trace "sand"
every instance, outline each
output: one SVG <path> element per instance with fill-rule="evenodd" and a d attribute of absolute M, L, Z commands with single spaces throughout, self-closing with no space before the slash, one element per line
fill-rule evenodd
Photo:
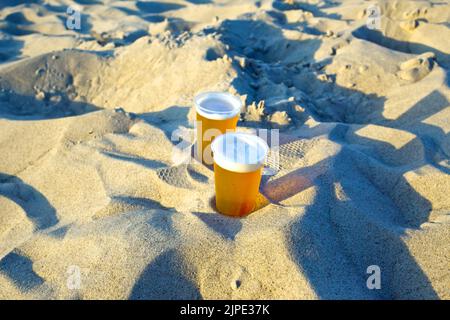
<path fill-rule="evenodd" d="M 224 1 L 214 0 L 128 1 L 8 0 L 0 2 L 0 299 L 450 299 L 450 112 L 449 103 L 450 5 L 444 1 L 267 1 Z M 192 143 L 195 95 L 208 90 L 227 91 L 239 96 L 245 105 L 239 124 L 240 129 L 264 128 L 280 130 L 279 166 L 272 165 L 272 176 L 264 176 L 256 212 L 237 220 L 218 214 L 214 208 L 214 175 L 211 169 L 193 160 L 184 164 L 182 153 L 173 153 L 180 134 Z M 377 4 L 382 13 L 378 30 L 366 26 L 370 4 Z M 369 266 L 377 265 L 381 273 L 381 289 L 368 289 Z M 66 25 L 69 6 L 81 13 L 80 30 L 69 30 Z"/>

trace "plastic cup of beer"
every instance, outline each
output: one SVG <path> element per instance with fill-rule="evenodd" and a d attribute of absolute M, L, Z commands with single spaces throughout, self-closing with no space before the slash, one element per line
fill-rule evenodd
<path fill-rule="evenodd" d="M 242 106 L 241 100 L 237 97 L 225 92 L 206 92 L 195 96 L 194 101 L 196 112 L 197 141 L 196 156 L 197 159 L 201 159 L 205 164 L 211 165 L 213 162 L 210 145 L 214 138 L 229 131 L 234 131 L 236 128 Z"/>
<path fill-rule="evenodd" d="M 220 213 L 231 216 L 244 216 L 250 213 L 254 210 L 260 184 L 263 166 L 269 149 L 267 143 L 261 138 L 252 134 L 240 132 L 231 132 L 220 136 L 215 139 L 211 146 L 213 154 L 214 164 L 215 185 L 216 199 L 216 208 Z"/>

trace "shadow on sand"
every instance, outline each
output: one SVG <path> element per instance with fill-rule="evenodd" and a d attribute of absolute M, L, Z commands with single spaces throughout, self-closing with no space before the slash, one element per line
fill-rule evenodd
<path fill-rule="evenodd" d="M 44 195 L 33 187 L 25 183 L 17 177 L 2 173 L 0 173 L 0 195 L 9 198 L 22 208 L 30 221 L 32 221 L 35 226 L 36 231 L 44 230 L 57 224 L 59 220 L 58 220 L 55 209 L 49 202 Z"/>
<path fill-rule="evenodd" d="M 22 255 L 16 251 L 12 251 L 0 260 L 0 272 L 6 276 L 14 282 L 21 291 L 25 291 L 32 290 L 38 287 L 44 283 L 44 280 L 38 275 L 34 272 L 33 267 L 33 262 L 27 257 Z"/>
<path fill-rule="evenodd" d="M 153 1 L 149 2 L 141 1 L 136 2 L 136 6 L 141 12 L 154 14 L 158 14 L 173 10 L 177 10 L 182 8 L 185 6 L 180 4 L 167 2 L 161 2 Z"/>
<path fill-rule="evenodd" d="M 188 272 L 182 257 L 174 250 L 169 250 L 156 257 L 144 270 L 135 284 L 128 299 L 137 300 L 170 300 L 174 299 L 183 300 L 190 300 L 201 299 L 201 294 L 193 281 L 187 276 Z"/>
<path fill-rule="evenodd" d="M 329 139 L 340 144 L 342 148 L 335 156 L 310 167 L 300 168 L 262 186 L 263 193 L 274 203 L 278 203 L 311 187 L 317 188 L 314 203 L 306 207 L 305 213 L 291 225 L 288 239 L 292 244 L 292 255 L 299 268 L 304 272 L 318 296 L 323 299 L 408 298 L 436 299 L 437 295 L 425 274 L 410 253 L 402 238 L 407 228 L 417 228 L 428 219 L 432 204 L 413 189 L 403 177 L 404 169 L 389 166 L 356 149 L 345 139 L 349 133 L 348 116 L 354 106 L 347 101 L 343 101 L 337 114 L 313 104 L 309 111 L 318 121 L 338 123 L 329 135 Z M 275 83 L 307 92 L 309 87 L 316 85 L 324 92 L 337 92 L 346 98 L 355 93 L 373 102 L 373 108 L 367 112 L 382 114 L 384 99 L 341 87 L 332 82 L 324 84 L 316 80 L 306 84 L 287 82 L 301 72 L 292 67 L 306 68 L 315 64 L 314 54 L 321 44 L 321 40 L 315 39 L 302 41 L 285 39 L 280 30 L 262 21 L 241 20 L 225 20 L 217 31 L 222 35 L 221 40 L 230 47 L 227 53 L 231 58 L 238 55 L 248 58 L 249 62 L 233 84 L 240 94 L 248 94 L 249 100 L 270 98 L 265 88 L 253 88 L 249 84 L 260 78 L 266 78 Z M 130 299 L 200 299 L 201 295 L 191 278 L 182 257 L 174 249 L 161 254 L 145 268 L 132 290 Z M 40 193 L 17 178 L 2 174 L 0 178 L 0 194 L 7 196 L 21 206 L 38 229 L 48 228 L 58 222 L 54 209 Z M 418 211 L 411 215 L 370 179 L 360 168 L 364 168 L 365 163 L 376 163 L 395 175 L 405 188 L 402 197 L 418 205 Z M 187 115 L 189 108 L 175 106 L 166 110 L 139 115 L 145 120 L 169 132 L 181 124 L 187 124 Z M 408 131 L 403 125 L 417 120 L 419 109 L 430 107 L 427 99 L 436 98 L 442 102 L 427 112 L 427 117 L 443 108 L 446 99 L 433 92 L 400 118 L 394 121 L 386 119 L 382 125 L 401 128 Z M 444 136 L 445 132 L 431 125 L 415 123 L 415 132 L 423 142 L 429 156 L 435 158 L 438 151 L 432 145 L 436 135 Z M 29 261 L 14 252 L 0 261 L 0 268 L 15 277 L 15 269 L 30 273 Z M 379 265 L 382 271 L 382 289 L 375 292 L 366 288 L 367 268 L 371 265 Z M 234 239 L 240 230 L 240 223 L 236 223 L 224 233 L 222 226 L 224 221 L 196 214 L 206 223 L 229 239 Z M 184 7 L 175 4 L 152 2 L 138 2 L 138 8 L 150 14 L 156 14 Z M 24 117 L 49 117 L 41 114 L 16 114 L 10 110 L 3 108 L 1 117 L 12 119 Z M 305 9 L 329 18 L 338 18 L 326 15 L 313 5 L 308 5 Z M 276 1 L 273 8 L 283 11 L 292 9 L 280 6 L 282 2 Z M 32 197 L 37 204 L 31 208 L 29 201 L 22 198 L 22 191 L 28 199 Z M 263 41 L 252 41 L 251 34 L 261 35 Z M 31 275 L 30 284 L 38 285 L 40 280 Z M 422 136 L 420 132 L 432 132 L 433 136 Z M 381 142 L 368 139 L 373 147 Z M 36 206 L 40 208 L 39 212 L 31 210 Z M 407 170 L 416 169 L 413 163 Z M 151 167 L 159 164 L 147 163 Z"/>
<path fill-rule="evenodd" d="M 11 120 L 27 121 L 53 119 L 79 115 L 103 109 L 89 103 L 70 100 L 66 92 L 62 92 L 56 94 L 60 100 L 56 102 L 50 100 L 51 96 L 47 96 L 44 100 L 38 100 L 33 96 L 28 96 L 19 94 L 13 91 L 2 94 L 0 102 L 0 118 Z"/>
<path fill-rule="evenodd" d="M 35 3 L 40 3 L 43 1 L 41 0 L 2 0 L 0 3 L 0 9 L 3 9 L 7 7 L 12 7 L 21 5 L 25 5 Z"/>
<path fill-rule="evenodd" d="M 371 100 L 371 107 L 365 114 L 383 113 L 384 98 L 337 86 L 334 82 L 324 84 L 315 78 L 306 84 L 287 82 L 299 73 L 292 65 L 299 65 L 301 70 L 318 63 L 313 56 L 322 40 L 297 41 L 285 39 L 277 28 L 261 21 L 243 20 L 225 20 L 218 30 L 222 41 L 230 47 L 227 53 L 230 57 L 243 56 L 250 61 L 233 84 L 240 94 L 247 94 L 250 101 L 270 98 L 263 89 L 251 87 L 247 84 L 265 77 L 276 83 L 304 91 L 312 97 L 312 109 L 306 110 L 316 119 L 323 122 L 338 122 L 335 128 L 329 135 L 330 140 L 337 142 L 343 147 L 338 154 L 311 167 L 300 168 L 262 186 L 262 192 L 272 202 L 277 203 L 311 187 L 317 188 L 314 203 L 306 207 L 305 213 L 291 226 L 289 239 L 293 243 L 292 252 L 299 267 L 306 275 L 319 297 L 325 299 L 419 298 L 436 299 L 437 295 L 427 277 L 410 253 L 402 238 L 407 228 L 417 228 L 428 219 L 431 208 L 431 203 L 414 190 L 403 177 L 404 170 L 390 168 L 404 188 L 403 196 L 421 208 L 412 215 L 407 212 L 408 208 L 399 207 L 397 203 L 359 169 L 362 163 L 373 159 L 352 147 L 345 139 L 351 118 L 347 113 L 352 113 L 353 106 L 345 99 L 340 106 L 339 113 L 330 112 L 313 103 L 324 92 L 331 92 L 347 97 L 357 93 L 362 99 Z M 369 290 L 366 285 L 367 269 L 370 265 L 379 265 L 382 271 L 382 290 Z M 418 121 L 415 114 L 424 102 L 412 108 L 403 118 L 410 117 Z M 337 184 L 347 197 L 341 200 L 335 193 Z M 313 86 L 320 87 L 319 93 L 307 91 Z M 258 41 L 250 41 L 252 33 L 260 36 Z M 442 103 L 431 112 L 437 112 L 446 104 Z M 382 142 L 369 139 L 372 146 Z M 329 61 L 322 62 L 322 69 Z M 254 44 L 248 49 L 248 43 Z M 364 124 L 364 115 L 360 119 Z M 432 130 L 441 130 L 433 126 Z M 282 62 L 287 57 L 288 62 Z M 390 123 L 393 128 L 396 123 Z"/>

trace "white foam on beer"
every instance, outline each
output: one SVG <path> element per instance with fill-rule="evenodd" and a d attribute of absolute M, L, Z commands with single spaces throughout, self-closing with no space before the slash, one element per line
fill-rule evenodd
<path fill-rule="evenodd" d="M 240 99 L 228 93 L 222 92 L 206 92 L 196 96 L 194 99 L 194 102 L 196 110 L 200 115 L 206 118 L 216 120 L 222 120 L 234 117 L 240 112 L 242 107 L 242 103 Z"/>
<path fill-rule="evenodd" d="M 235 172 L 249 172 L 254 171 L 261 167 L 264 163 L 268 152 L 268 147 L 266 142 L 258 136 L 252 134 L 237 132 L 232 133 L 227 133 L 215 138 L 211 145 L 214 160 L 217 165 L 227 170 Z"/>

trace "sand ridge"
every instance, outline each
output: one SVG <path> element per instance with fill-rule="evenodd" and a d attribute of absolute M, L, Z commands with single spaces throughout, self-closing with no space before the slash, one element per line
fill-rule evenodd
<path fill-rule="evenodd" d="M 344 1 L 94 1 L 49 0 L 32 2 L 6 1 L 0 4 L 0 207 L 0 298 L 45 299 L 404 299 L 449 299 L 450 228 L 449 211 L 450 170 L 449 45 L 449 5 L 439 1 L 375 1 L 383 12 L 380 31 L 366 27 L 368 2 L 360 0 Z M 233 219 L 217 214 L 214 208 L 214 174 L 199 162 L 174 163 L 175 130 L 192 138 L 195 94 L 210 90 L 231 92 L 245 103 L 239 125 L 242 129 L 275 128 L 280 130 L 279 165 L 275 175 L 264 177 L 257 211 L 244 219 Z M 370 290 L 366 287 L 367 266 L 378 265 L 382 273 L 382 289 Z M 69 30 L 65 25 L 68 5 L 81 11 L 81 30 Z M 80 285 L 74 287 L 74 273 L 80 272 Z"/>

